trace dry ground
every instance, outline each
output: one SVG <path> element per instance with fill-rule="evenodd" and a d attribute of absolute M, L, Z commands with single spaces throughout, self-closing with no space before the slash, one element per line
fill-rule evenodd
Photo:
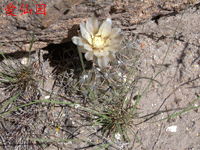
<path fill-rule="evenodd" d="M 96 1 L 90 0 L 70 2 L 66 0 L 59 2 L 47 0 L 29 2 L 25 1 L 17 2 L 13 1 L 1 0 L 0 39 L 0 43 L 5 44 L 0 48 L 6 57 L 12 57 L 21 61 L 24 57 L 28 57 L 28 49 L 30 45 L 29 34 L 35 29 L 35 42 L 32 49 L 31 59 L 34 64 L 35 73 L 37 73 L 40 81 L 39 99 L 43 99 L 51 93 L 55 94 L 49 99 L 54 101 L 53 96 L 58 100 L 62 102 L 74 102 L 79 101 L 82 106 L 89 106 L 86 98 L 89 93 L 74 93 L 70 88 L 76 86 L 74 79 L 69 79 L 63 88 L 63 74 L 60 74 L 60 70 L 68 69 L 74 71 L 76 80 L 80 77 L 81 67 L 77 53 L 72 52 L 77 48 L 70 41 L 71 37 L 77 34 L 78 25 L 81 20 L 85 20 L 95 12 L 101 20 L 109 16 L 112 17 L 113 24 L 121 28 L 126 40 L 123 48 L 129 50 L 129 52 L 136 51 L 139 58 L 136 64 L 136 67 L 140 77 L 146 77 L 150 78 L 158 73 L 163 60 L 165 59 L 163 70 L 155 79 L 159 82 L 153 82 L 142 97 L 138 107 L 142 110 L 142 114 L 149 114 L 155 112 L 159 109 L 166 111 L 143 123 L 133 127 L 134 131 L 142 143 L 142 145 L 130 135 L 132 141 L 128 143 L 121 140 L 115 140 L 113 144 L 107 147 L 107 149 L 127 149 L 146 150 L 153 149 L 157 150 L 162 149 L 179 150 L 200 150 L 200 124 L 199 109 L 194 109 L 173 118 L 157 122 L 153 122 L 169 116 L 188 106 L 194 100 L 200 95 L 199 83 L 200 55 L 200 1 L 191 1 L 187 4 L 183 1 L 174 0 L 170 1 L 164 0 L 134 1 Z M 53 104 L 42 102 L 12 112 L 5 118 L 1 117 L 0 131 L 1 149 L 95 149 L 99 147 L 82 141 L 75 141 L 61 142 L 55 141 L 41 143 L 33 141 L 27 141 L 26 137 L 45 139 L 80 139 L 85 140 L 91 129 L 91 134 L 87 140 L 97 144 L 104 145 L 112 141 L 108 138 L 103 136 L 97 131 L 99 127 L 91 128 L 88 124 L 88 118 L 91 116 L 75 106 L 67 106 L 63 104 Z M 30 14 L 22 17 L 20 11 L 14 11 L 17 17 L 6 16 L 5 7 L 11 2 L 20 9 L 21 4 L 29 4 L 34 11 L 36 3 L 46 3 L 46 16 Z M 135 86 L 134 92 L 134 96 L 138 94 L 139 90 L 144 91 L 150 80 L 144 78 L 140 78 Z M 11 93 L 6 93 L 1 87 L 0 108 L 10 99 Z M 33 99 L 18 99 L 19 103 L 16 105 L 22 105 L 31 102 Z M 172 132 L 165 130 L 171 126 L 177 126 L 177 132 Z M 91 62 L 86 62 L 87 69 L 94 69 Z M 200 106 L 200 100 L 191 105 L 195 107 Z M 67 62 L 76 62 L 71 65 L 65 66 Z M 8 110 L 14 106 L 9 105 L 4 109 Z M 70 53 L 65 53 L 66 48 Z M 137 120 L 132 122 L 137 125 Z M 7 110 L 2 110 L 1 114 Z M 169 52 L 167 51 L 170 44 Z"/>

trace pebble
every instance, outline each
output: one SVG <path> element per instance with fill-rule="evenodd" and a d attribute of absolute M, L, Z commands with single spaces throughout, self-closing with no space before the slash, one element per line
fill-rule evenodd
<path fill-rule="evenodd" d="M 169 126 L 171 127 L 167 127 L 166 131 L 172 132 L 176 132 L 177 130 L 177 126 Z"/>

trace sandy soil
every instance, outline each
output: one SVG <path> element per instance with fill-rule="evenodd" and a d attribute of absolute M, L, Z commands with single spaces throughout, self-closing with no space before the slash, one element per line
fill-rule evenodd
<path fill-rule="evenodd" d="M 41 99 L 50 93 L 55 84 L 55 74 L 56 60 L 61 59 L 59 54 L 54 57 L 55 53 L 59 53 L 56 47 L 67 47 L 72 49 L 76 48 L 73 44 L 65 43 L 70 41 L 71 37 L 75 35 L 80 21 L 84 20 L 95 12 L 101 20 L 109 16 L 112 18 L 114 25 L 121 28 L 125 38 L 128 42 L 124 46 L 131 51 L 138 51 L 140 57 L 136 65 L 140 73 L 139 77 L 146 77 L 151 78 L 157 74 L 163 61 L 164 60 L 163 71 L 154 79 L 159 82 L 153 82 L 143 96 L 138 107 L 142 109 L 143 114 L 148 114 L 153 113 L 159 110 L 164 112 L 154 117 L 146 122 L 133 127 L 134 131 L 143 144 L 141 146 L 132 136 L 130 144 L 120 140 L 115 140 L 113 145 L 106 149 L 125 149 L 148 150 L 152 149 L 159 150 L 200 150 L 200 122 L 199 109 L 194 109 L 173 118 L 161 121 L 157 121 L 182 110 L 192 103 L 200 94 L 199 84 L 200 54 L 200 1 L 190 1 L 190 4 L 186 4 L 186 1 L 161 1 L 157 0 L 141 1 L 99 1 L 87 0 L 78 2 L 60 1 L 58 2 L 43 0 L 39 3 L 47 3 L 47 17 L 41 16 L 30 16 L 21 17 L 20 12 L 15 11 L 17 17 L 6 16 L 5 8 L 7 4 L 11 2 L 1 0 L 2 4 L 1 8 L 0 33 L 0 43 L 4 43 L 0 50 L 7 56 L 10 56 L 20 60 L 28 56 L 28 48 L 30 44 L 28 38 L 28 34 L 34 27 L 36 31 L 35 43 L 32 50 L 34 61 L 42 63 L 42 72 L 46 79 L 43 87 L 45 89 L 42 94 Z M 72 138 L 66 130 L 79 134 L 76 138 L 86 137 L 91 127 L 80 128 L 77 130 L 66 126 L 76 126 L 81 125 L 87 122 L 86 120 L 75 120 L 79 117 L 76 108 L 72 107 L 68 108 L 58 107 L 47 107 L 42 103 L 40 107 L 44 109 L 36 123 L 37 127 L 33 126 L 39 136 L 40 131 L 44 130 L 40 138 Z M 49 149 L 94 149 L 98 147 L 91 147 L 86 144 L 79 141 L 75 142 L 71 142 L 62 143 L 57 142 L 40 148 Z M 141 78 L 137 83 L 134 95 L 138 94 L 139 90 L 144 91 L 150 80 Z M 110 138 L 101 137 L 97 135 L 88 137 L 93 143 L 98 140 L 104 144 L 108 143 Z M 1 132 L 0 133 L 1 140 L 6 139 L 6 136 L 10 136 L 3 126 L 4 125 L 0 125 Z M 4 93 L 2 88 L 0 109 L 5 99 L 9 96 Z M 22 3 L 27 4 L 34 7 L 40 1 L 30 2 L 22 1 Z M 2 145 L 3 141 L 1 141 L 1 149 L 14 149 L 17 147 L 6 147 Z M 176 126 L 177 130 L 174 132 L 169 131 L 169 127 Z M 200 105 L 200 101 L 198 100 L 191 106 L 196 107 Z M 63 125 L 63 130 L 56 131 L 56 126 L 60 126 Z M 12 2 L 17 6 L 21 6 L 21 3 Z M 7 124 L 8 129 L 12 127 L 12 125 Z M 80 97 L 73 96 L 74 99 L 79 99 Z M 88 63 L 89 69 L 92 63 Z M 38 19 L 39 23 L 33 22 Z M 29 125 L 29 121 L 24 121 Z M 58 88 L 53 91 L 59 91 Z M 33 146 L 32 149 L 38 149 Z M 56 97 L 61 100 L 61 97 Z"/>

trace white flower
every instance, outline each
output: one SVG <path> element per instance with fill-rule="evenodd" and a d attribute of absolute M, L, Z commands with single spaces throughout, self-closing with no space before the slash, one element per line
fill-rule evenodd
<path fill-rule="evenodd" d="M 120 34 L 121 29 L 119 28 L 112 28 L 112 22 L 110 18 L 107 18 L 104 22 L 100 23 L 95 16 L 90 17 L 92 18 L 87 19 L 86 23 L 81 21 L 80 26 L 80 32 L 79 36 L 74 36 L 72 39 L 73 43 L 79 46 L 81 52 L 85 53 L 85 58 L 89 61 L 93 60 L 98 62 L 99 66 L 104 68 L 107 67 L 109 61 L 111 61 L 115 59 L 115 52 L 119 51 L 120 49 L 120 45 L 123 38 L 122 34 Z"/>

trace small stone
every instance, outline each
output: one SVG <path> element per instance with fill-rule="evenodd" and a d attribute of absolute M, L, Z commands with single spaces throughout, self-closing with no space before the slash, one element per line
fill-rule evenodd
<path fill-rule="evenodd" d="M 120 73 L 117 74 L 120 76 L 122 76 L 122 74 Z"/>
<path fill-rule="evenodd" d="M 21 64 L 26 65 L 28 64 L 28 58 L 24 57 L 21 62 Z"/>
<path fill-rule="evenodd" d="M 146 46 L 145 42 L 144 41 L 141 45 L 142 48 Z"/>
<path fill-rule="evenodd" d="M 84 81 L 87 77 L 88 79 L 88 75 L 84 75 L 83 77 Z"/>
<path fill-rule="evenodd" d="M 75 104 L 75 109 L 79 108 L 81 106 L 79 104 Z"/>
<path fill-rule="evenodd" d="M 121 136 L 119 133 L 116 133 L 115 136 L 116 139 L 119 140 L 120 140 Z"/>
<path fill-rule="evenodd" d="M 50 96 L 46 96 L 43 98 L 48 99 L 50 98 Z"/>
<path fill-rule="evenodd" d="M 177 126 L 169 126 L 171 127 L 167 127 L 166 131 L 172 132 L 176 132 L 177 130 Z"/>
<path fill-rule="evenodd" d="M 102 69 L 99 68 L 95 68 L 99 71 Z"/>

